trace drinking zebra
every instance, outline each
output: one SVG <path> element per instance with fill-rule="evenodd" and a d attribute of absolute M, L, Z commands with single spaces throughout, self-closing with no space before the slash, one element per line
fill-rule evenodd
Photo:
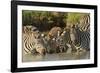
<path fill-rule="evenodd" d="M 22 44 L 23 44 L 24 53 L 27 54 L 33 52 L 31 51 L 36 49 L 34 48 L 35 42 L 33 40 L 35 39 L 33 34 L 23 34 L 23 39 L 21 40 L 23 40 Z"/>
<path fill-rule="evenodd" d="M 75 28 L 71 28 L 68 30 L 69 29 L 64 30 L 62 34 L 60 35 L 63 35 L 63 39 L 67 46 L 71 45 L 70 46 L 69 48 L 71 48 L 73 52 L 74 50 L 76 53 L 77 49 L 78 51 L 81 50 L 89 50 L 90 48 L 90 33 L 87 31 L 82 31 L 81 32 L 80 27 L 75 26 Z M 67 33 L 67 31 L 68 31 L 68 32 Z"/>
<path fill-rule="evenodd" d="M 46 53 L 46 49 L 42 42 L 41 38 L 40 37 L 40 33 L 37 31 L 32 31 L 34 32 L 23 33 L 23 40 L 22 38 L 23 42 L 23 49 L 25 54 L 33 54 L 37 53 L 43 55 Z"/>

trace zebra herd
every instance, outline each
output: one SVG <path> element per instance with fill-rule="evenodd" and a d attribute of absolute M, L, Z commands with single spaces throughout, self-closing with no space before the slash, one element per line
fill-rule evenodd
<path fill-rule="evenodd" d="M 30 53 L 34 55 L 35 54 L 45 55 L 47 53 L 51 54 L 54 53 L 60 53 L 65 52 L 67 53 L 70 49 L 70 53 L 76 52 L 80 52 L 84 50 L 87 51 L 85 50 L 90 50 L 90 35 L 89 31 L 84 31 L 80 30 L 80 27 L 74 25 L 74 26 L 68 29 L 69 28 L 63 29 L 62 29 L 59 27 L 54 27 L 47 33 L 49 34 L 44 34 L 37 29 L 36 27 L 32 26 L 24 26 L 23 29 L 23 49 L 25 54 L 29 54 Z"/>

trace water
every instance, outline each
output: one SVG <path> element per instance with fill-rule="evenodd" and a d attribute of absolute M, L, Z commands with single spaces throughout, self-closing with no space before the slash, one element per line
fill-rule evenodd
<path fill-rule="evenodd" d="M 65 60 L 76 60 L 85 59 L 89 59 L 90 57 L 90 52 L 89 51 L 82 53 L 78 54 L 74 53 L 75 54 L 69 53 L 64 52 L 66 53 L 62 53 L 48 54 L 44 55 L 46 56 L 39 55 L 35 55 L 29 54 L 25 55 L 24 53 L 23 58 L 23 62 L 31 62 L 44 61 L 52 61 Z"/>

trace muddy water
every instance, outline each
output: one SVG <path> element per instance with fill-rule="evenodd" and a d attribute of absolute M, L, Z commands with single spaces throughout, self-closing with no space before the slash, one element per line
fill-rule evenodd
<path fill-rule="evenodd" d="M 43 61 L 50 61 L 63 60 L 74 60 L 85 59 L 89 59 L 90 55 L 89 51 L 87 52 L 78 54 L 74 53 L 75 54 L 67 53 L 63 53 L 49 54 L 44 55 L 46 56 L 37 55 L 27 54 L 28 55 L 23 55 L 23 62 L 30 62 Z"/>

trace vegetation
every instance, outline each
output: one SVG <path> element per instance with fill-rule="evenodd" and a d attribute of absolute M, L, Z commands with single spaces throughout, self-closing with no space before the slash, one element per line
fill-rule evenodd
<path fill-rule="evenodd" d="M 67 18 L 68 23 L 75 24 L 77 24 L 79 22 L 80 18 L 83 14 L 79 13 L 68 13 L 68 20 Z"/>
<path fill-rule="evenodd" d="M 27 25 L 31 25 L 35 26 L 41 31 L 47 31 L 51 29 L 52 27 L 57 26 L 61 27 L 62 28 L 66 27 L 66 25 L 71 24 L 71 25 L 79 23 L 81 17 L 85 15 L 87 15 L 87 13 L 79 13 L 65 12 L 52 12 L 48 11 L 50 12 L 46 11 L 37 11 L 27 10 L 23 10 L 22 13 L 22 20 L 23 26 Z"/>

